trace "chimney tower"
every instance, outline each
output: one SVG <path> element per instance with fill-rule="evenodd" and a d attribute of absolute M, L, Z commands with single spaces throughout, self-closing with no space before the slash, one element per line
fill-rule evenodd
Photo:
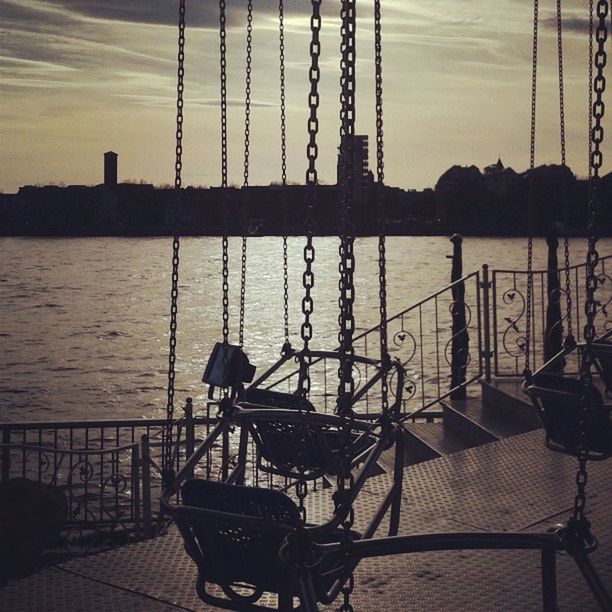
<path fill-rule="evenodd" d="M 104 185 L 109 188 L 113 188 L 117 186 L 117 162 L 118 154 L 112 151 L 104 152 Z"/>

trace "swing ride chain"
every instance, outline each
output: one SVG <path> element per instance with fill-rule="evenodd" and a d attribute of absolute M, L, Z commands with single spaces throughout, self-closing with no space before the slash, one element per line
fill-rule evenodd
<path fill-rule="evenodd" d="M 175 205 L 173 209 L 173 221 L 174 227 L 172 267 L 169 353 L 168 385 L 167 400 L 167 419 L 163 434 L 162 446 L 163 450 L 162 463 L 162 471 L 165 485 L 168 486 L 172 477 L 172 431 L 174 407 L 176 351 L 177 337 L 178 291 L 179 273 L 179 260 L 180 240 L 178 232 L 178 213 L 181 202 L 182 172 L 182 156 L 184 89 L 185 26 L 185 0 L 180 0 L 179 7 L 178 58 L 177 81 L 175 171 Z"/>
<path fill-rule="evenodd" d="M 221 113 L 221 180 L 223 208 L 222 265 L 222 324 L 223 346 L 223 396 L 227 403 L 229 393 L 226 379 L 228 371 L 229 316 L 229 250 L 228 237 L 229 215 L 228 188 L 228 155 L 227 132 L 227 58 L 226 35 L 226 0 L 219 0 L 220 28 L 220 91 Z"/>
<path fill-rule="evenodd" d="M 309 343 L 313 336 L 313 329 L 310 317 L 314 309 L 312 290 L 314 283 L 313 265 L 315 258 L 315 249 L 313 244 L 314 224 L 314 210 L 316 195 L 316 188 L 318 181 L 316 166 L 318 154 L 317 137 L 319 125 L 317 115 L 319 104 L 319 97 L 318 88 L 320 76 L 319 60 L 320 54 L 320 39 L 321 19 L 320 12 L 321 0 L 312 0 L 310 57 L 311 63 L 309 72 L 310 90 L 308 100 L 310 113 L 308 123 L 309 142 L 307 147 L 308 167 L 306 174 L 306 182 L 307 186 L 305 223 L 306 229 L 306 244 L 303 252 L 305 264 L 303 279 L 304 296 L 302 300 L 302 311 L 304 318 L 301 327 L 301 336 L 303 343 L 304 361 L 301 365 L 302 374 L 300 383 L 303 397 L 308 397 L 310 390 L 310 375 L 309 371 L 310 359 L 308 354 Z"/>
<path fill-rule="evenodd" d="M 561 163 L 562 167 L 566 165 L 566 145 L 565 122 L 564 85 L 564 75 L 562 33 L 562 19 L 561 0 L 557 0 L 556 4 L 557 26 L 558 73 L 559 89 L 560 131 L 560 143 Z M 567 326 L 567 333 L 564 341 L 564 345 L 567 350 L 572 350 L 575 346 L 572 324 L 572 308 L 571 285 L 569 250 L 569 239 L 566 230 L 564 238 L 565 289 Z M 567 216 L 567 208 L 565 213 Z"/>
<path fill-rule="evenodd" d="M 595 93 L 595 102 L 592 107 L 594 123 L 591 135 L 593 145 L 590 154 L 589 165 L 592 170 L 591 191 L 588 209 L 588 251 L 586 267 L 586 295 L 585 308 L 586 322 L 584 328 L 585 347 L 582 354 L 581 371 L 582 395 L 581 402 L 582 412 L 579 426 L 578 469 L 576 476 L 577 492 L 575 499 L 573 516 L 571 520 L 578 536 L 593 549 L 595 543 L 590 533 L 590 525 L 585 516 L 588 453 L 587 436 L 591 426 L 592 410 L 591 404 L 592 366 L 592 343 L 595 338 L 595 319 L 597 312 L 597 303 L 595 295 L 598 284 L 596 270 L 599 259 L 596 247 L 597 239 L 596 233 L 598 206 L 598 195 L 597 191 L 600 169 L 603 162 L 603 154 L 601 150 L 604 132 L 602 124 L 605 110 L 603 95 L 605 88 L 605 79 L 603 72 L 607 59 L 605 44 L 607 37 L 607 24 L 608 4 L 607 0 L 599 0 L 597 6 L 598 24 L 595 37 L 597 45 L 594 61 L 597 71 L 591 87 Z"/>
<path fill-rule="evenodd" d="M 288 217 L 287 184 L 287 156 L 286 133 L 286 96 L 285 73 L 285 48 L 284 25 L 284 0 L 279 0 L 279 49 L 280 71 L 280 108 L 281 130 L 281 157 L 282 213 L 283 235 L 283 283 L 284 317 L 284 344 L 281 353 L 285 355 L 291 353 L 291 347 L 289 337 L 289 292 L 288 269 L 288 247 L 287 243 Z"/>
<path fill-rule="evenodd" d="M 253 12 L 252 0 L 247 1 L 247 31 L 246 56 L 245 102 L 244 147 L 243 195 L 242 207 L 243 227 L 241 254 L 241 273 L 240 296 L 239 325 L 239 346 L 244 346 L 244 331 L 246 284 L 247 244 L 248 222 L 248 199 L 250 148 L 250 130 L 251 94 L 252 50 Z"/>
<path fill-rule="evenodd" d="M 528 199 L 528 265 L 527 280 L 526 313 L 525 356 L 525 365 L 523 373 L 526 379 L 530 379 L 531 373 L 530 363 L 531 353 L 531 322 L 533 306 L 533 276 L 532 272 L 533 264 L 533 215 L 534 201 L 533 174 L 535 163 L 536 126 L 537 74 L 538 28 L 539 6 L 538 0 L 534 0 L 533 27 L 532 66 L 531 97 L 530 147 L 530 183 Z"/>
<path fill-rule="evenodd" d="M 375 42 L 376 126 L 377 160 L 377 199 L 379 223 L 379 240 L 378 244 L 379 256 L 379 300 L 380 322 L 380 344 L 381 366 L 386 367 L 389 359 L 388 348 L 387 321 L 386 268 L 386 209 L 384 197 L 384 164 L 383 99 L 382 50 L 381 0 L 374 0 Z M 381 410 L 384 415 L 388 412 L 388 383 L 386 375 L 381 378 Z"/>
<path fill-rule="evenodd" d="M 351 404 L 354 393 L 354 382 L 352 371 L 354 358 L 353 337 L 355 322 L 353 313 L 355 260 L 353 251 L 354 235 L 352 208 L 355 189 L 354 180 L 353 156 L 355 125 L 355 54 L 356 0 L 342 0 L 341 84 L 341 144 L 343 159 L 341 206 L 341 237 L 339 250 L 340 254 L 340 289 L 339 342 L 341 350 L 339 373 L 338 409 L 344 436 L 343 461 L 338 473 L 337 503 L 346 515 L 342 523 L 344 534 L 342 543 L 345 553 L 345 569 L 347 579 L 341 590 L 343 601 L 338 610 L 343 611 L 353 611 L 350 596 L 354 589 L 354 577 L 351 571 L 348 555 L 352 541 L 351 529 L 354 523 L 354 508 L 349 503 L 354 484 L 354 477 L 351 470 L 353 412 Z"/>

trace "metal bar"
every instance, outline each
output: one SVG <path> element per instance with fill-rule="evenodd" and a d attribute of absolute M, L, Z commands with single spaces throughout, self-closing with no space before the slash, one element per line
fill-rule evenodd
<path fill-rule="evenodd" d="M 2 452 L 1 481 L 3 482 L 9 479 L 10 475 L 10 466 L 11 462 L 10 455 L 10 449 L 9 445 L 11 440 L 11 430 L 5 427 L 2 431 L 2 443 L 3 445 Z"/>
<path fill-rule="evenodd" d="M 551 549 L 542 549 L 541 554 L 542 576 L 543 612 L 557 612 L 558 609 L 557 604 L 556 566 L 556 551 Z"/>
<path fill-rule="evenodd" d="M 591 591 L 601 607 L 602 611 L 608 611 L 612 610 L 612 599 L 601 579 L 587 555 L 584 551 L 574 550 L 569 551 L 581 572 Z"/>
<path fill-rule="evenodd" d="M 144 538 L 152 537 L 152 524 L 151 501 L 150 463 L 150 457 L 149 434 L 142 434 L 141 441 L 142 486 L 143 490 L 142 499 L 142 513 Z"/>
<path fill-rule="evenodd" d="M 482 323 L 484 335 L 484 352 L 485 382 L 491 382 L 491 346 L 490 323 L 490 292 L 491 284 L 489 280 L 489 267 L 485 263 L 482 268 L 482 282 L 479 284 L 482 289 L 482 305 L 483 321 Z"/>
<path fill-rule="evenodd" d="M 137 444 L 133 446 L 131 455 L 132 463 L 131 469 L 132 481 L 132 517 L 134 521 L 135 535 L 139 540 L 142 536 L 141 512 L 140 495 L 140 465 L 141 465 L 139 449 Z"/>

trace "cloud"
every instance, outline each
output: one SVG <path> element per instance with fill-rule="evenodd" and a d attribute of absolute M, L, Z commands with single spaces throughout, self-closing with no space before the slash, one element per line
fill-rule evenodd
<path fill-rule="evenodd" d="M 155 25 L 176 26 L 178 22 L 178 0 L 157 0 L 150 2 L 139 0 L 46 0 L 65 14 L 72 14 L 91 19 Z M 211 0 L 205 0 L 198 2 L 188 2 L 186 9 L 186 20 L 189 27 L 219 27 L 219 10 L 218 3 Z M 229 27 L 240 24 L 244 21 L 245 5 L 244 0 L 227 0 L 226 16 Z M 299 0 L 288 0 L 285 9 L 288 15 L 297 13 L 306 15 L 310 10 L 309 3 Z M 265 1 L 265 3 L 257 3 L 254 8 L 254 14 L 278 14 L 278 3 Z"/>

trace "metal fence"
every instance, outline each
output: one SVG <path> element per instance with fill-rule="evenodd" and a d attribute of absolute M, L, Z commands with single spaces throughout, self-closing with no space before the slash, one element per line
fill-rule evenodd
<path fill-rule="evenodd" d="M 498 377 L 521 376 L 523 372 L 526 348 L 527 293 L 528 271 L 494 270 L 492 274 L 492 314 L 493 374 Z M 551 298 L 559 303 L 561 318 L 556 325 L 561 327 L 561 336 L 567 332 L 570 314 L 573 333 L 577 343 L 583 342 L 585 278 L 586 265 L 570 266 L 568 279 L 571 305 L 568 311 L 565 267 L 557 271 L 558 288 L 549 286 L 547 270 L 532 271 L 533 291 L 533 313 L 531 319 L 531 348 L 532 362 L 536 368 L 545 363 L 545 346 L 554 331 L 547 322 L 547 308 Z M 596 334 L 601 335 L 612 327 L 610 312 L 612 297 L 612 277 L 610 273 L 612 255 L 600 258 L 597 269 L 598 284 L 597 299 Z M 567 357 L 566 373 L 576 373 L 579 367 L 574 353 Z"/>
<path fill-rule="evenodd" d="M 138 538 L 152 536 L 161 526 L 158 500 L 161 489 L 161 436 L 165 421 L 161 419 L 11 423 L 0 424 L 0 481 L 20 477 L 53 485 L 64 493 L 68 506 L 68 519 L 66 527 L 66 542 L 88 542 L 95 547 L 108 540 L 121 535 Z M 214 406 L 206 404 L 204 416 L 193 417 L 190 403 L 184 417 L 177 420 L 175 426 L 178 440 L 173 457 L 176 470 L 180 468 L 199 440 L 204 439 L 215 422 Z"/>

